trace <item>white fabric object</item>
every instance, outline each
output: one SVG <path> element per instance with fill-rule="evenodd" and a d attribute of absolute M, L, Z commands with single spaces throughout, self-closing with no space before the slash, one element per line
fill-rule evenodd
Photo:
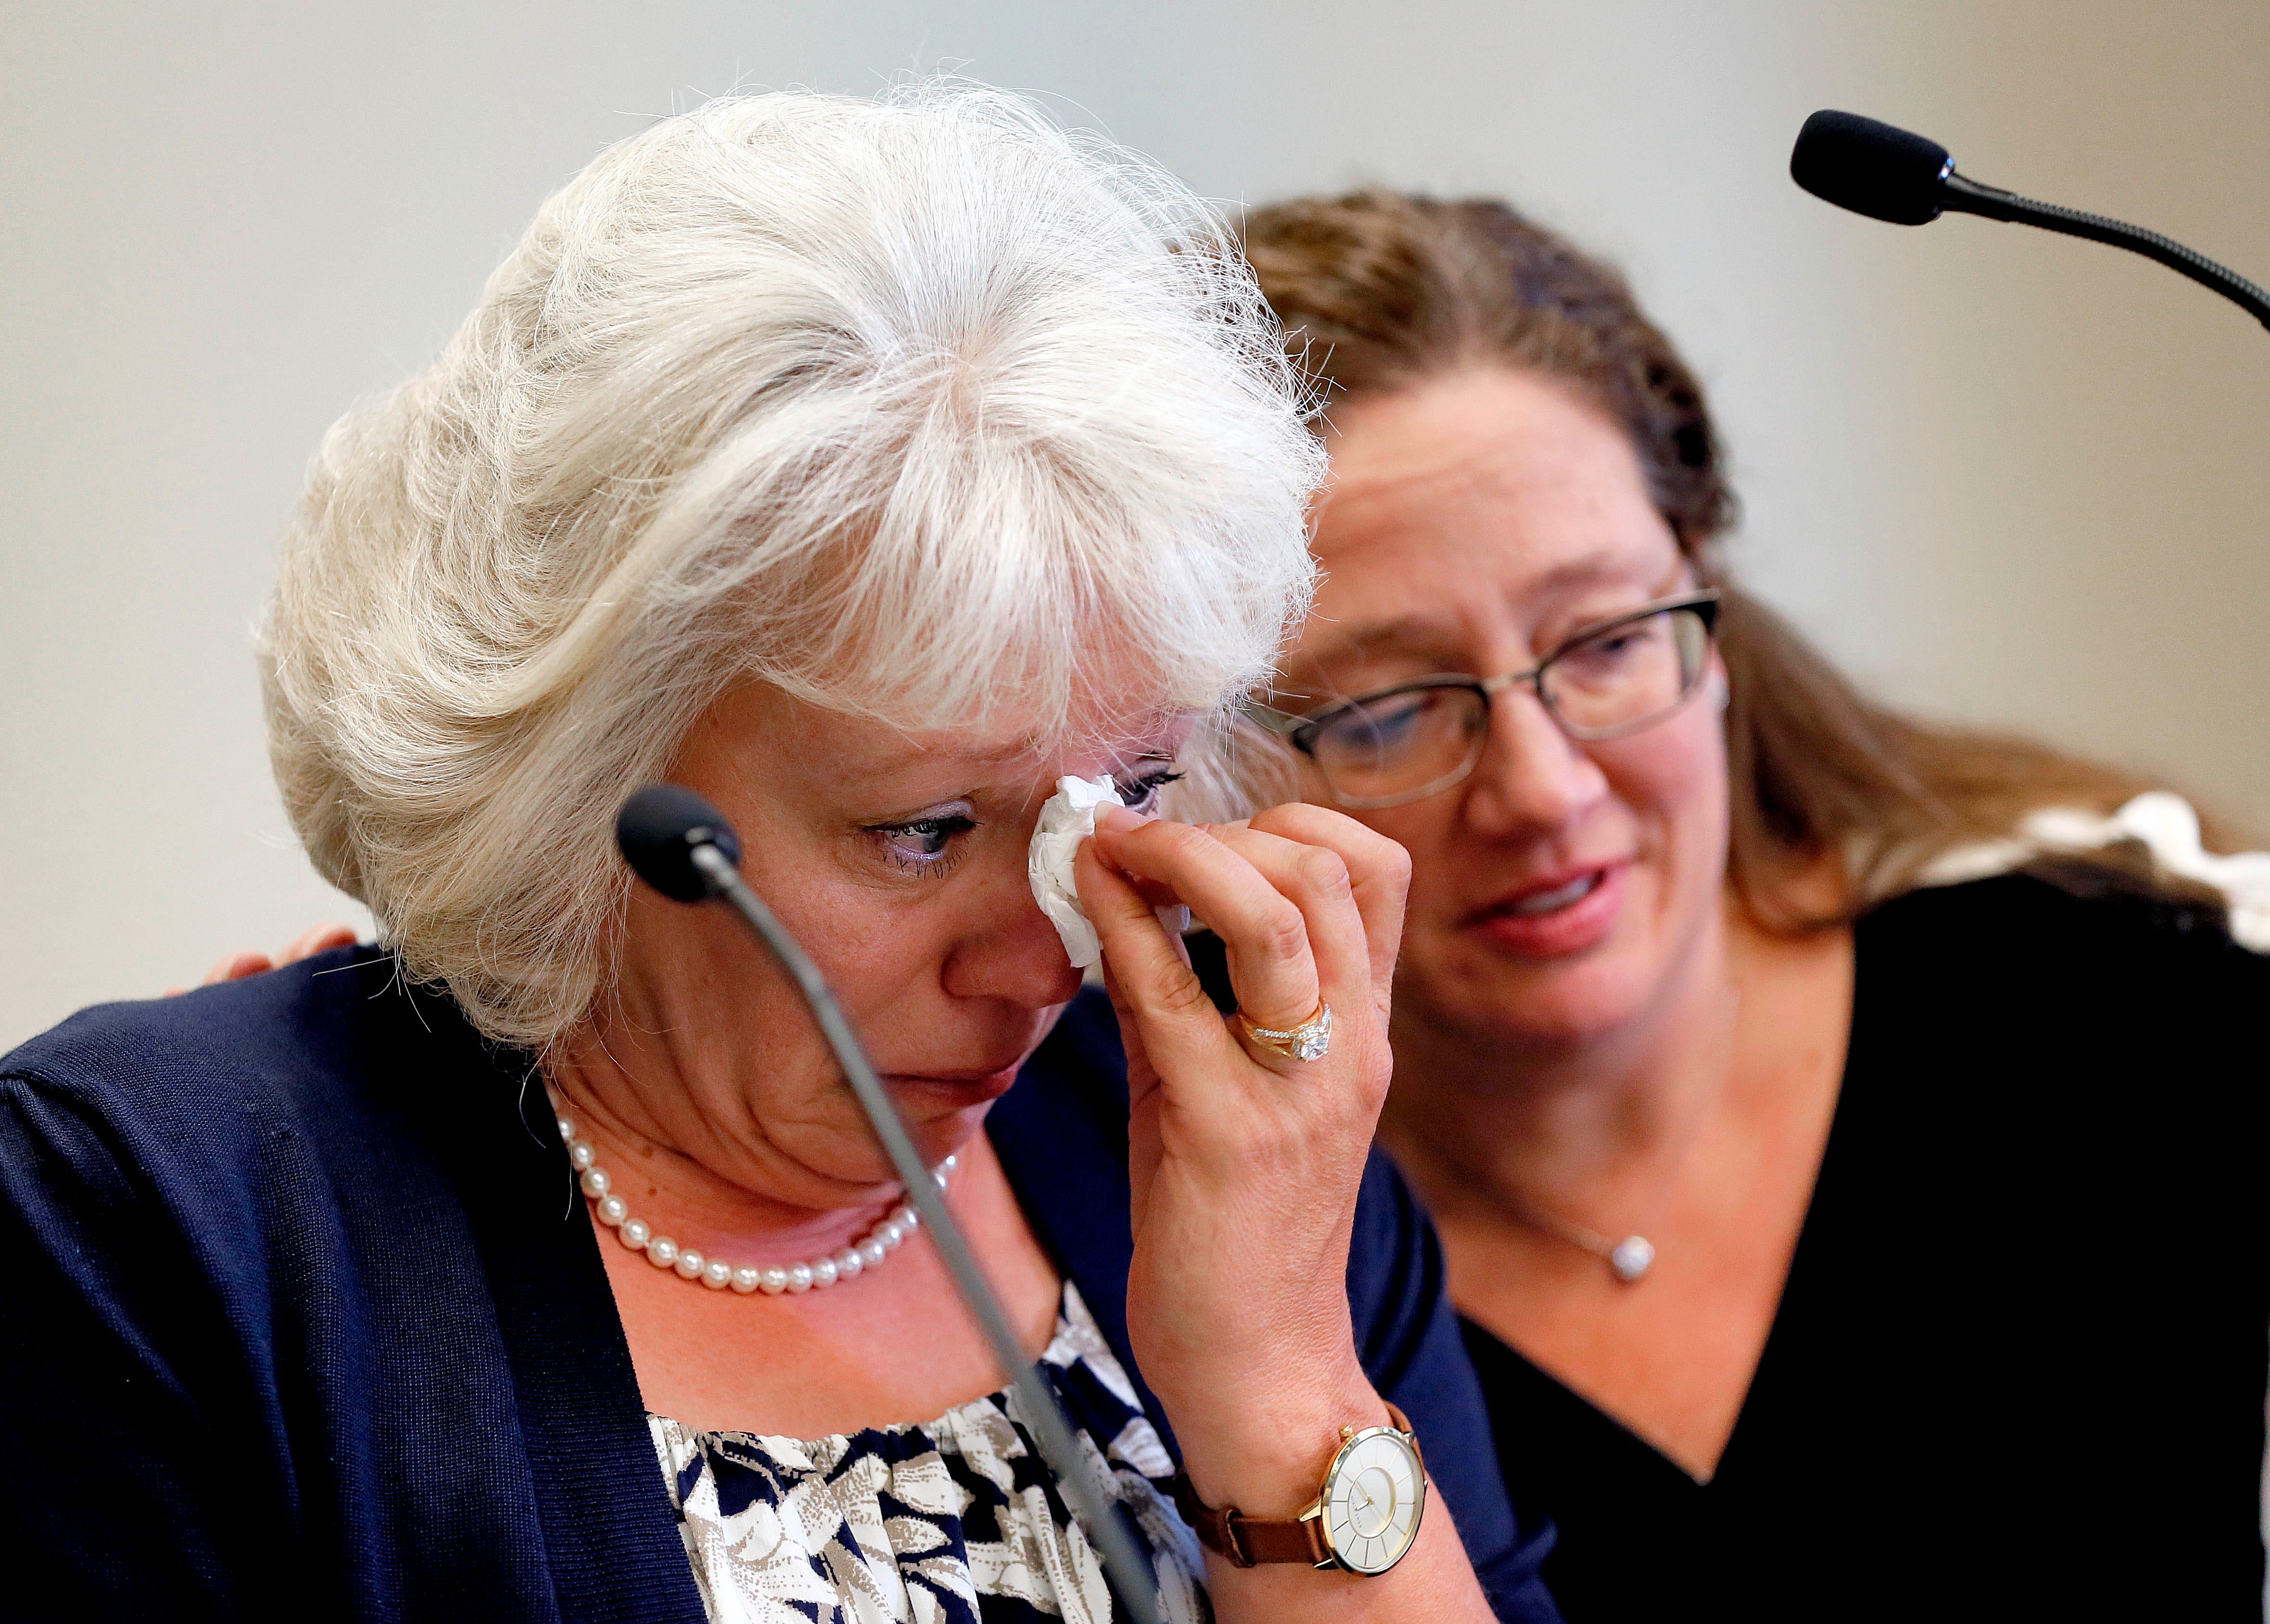
<path fill-rule="evenodd" d="M 1069 776 L 1059 779 L 1057 791 L 1043 806 L 1028 849 L 1028 876 L 1035 901 L 1057 928 L 1072 967 L 1085 970 L 1100 960 L 1100 945 L 1094 930 L 1079 900 L 1074 876 L 1074 861 L 1079 844 L 1094 833 L 1096 809 L 1102 805 L 1124 805 L 1124 800 L 1109 775 L 1087 781 Z"/>
<path fill-rule="evenodd" d="M 2107 818 L 2074 808 L 2046 807 L 2027 816 L 2016 838 L 1955 848 L 1935 858 L 1918 877 L 1926 886 L 1957 884 L 2008 871 L 2039 856 L 2096 849 L 2133 839 L 2145 844 L 2161 870 L 2215 887 L 2224 896 L 2232 938 L 2256 953 L 2270 953 L 2270 851 L 2218 856 L 2203 849 L 2196 812 L 2184 798 L 2162 790 L 2136 796 Z"/>

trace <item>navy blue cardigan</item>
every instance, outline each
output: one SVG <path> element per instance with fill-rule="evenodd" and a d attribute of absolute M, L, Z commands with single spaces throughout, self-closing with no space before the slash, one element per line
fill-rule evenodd
<path fill-rule="evenodd" d="M 329 1620 L 700 1620 L 702 1617 L 599 1253 L 527 1055 L 484 1044 L 446 997 L 403 990 L 389 960 L 365 948 L 181 998 L 88 1010 L 0 1061 L 0 1178 L 12 1258 L 0 1285 L 0 1467 L 11 1615 L 95 1620 L 292 1614 Z M 1556 1619 L 1536 1571 L 1547 1539 L 1517 1530 L 1497 1473 L 1483 1404 L 1448 1305 L 1435 1238 L 1390 1166 L 1375 1155 L 1360 1197 L 1348 1283 L 1363 1365 L 1413 1420 L 1434 1479 L 1504 1619 Z M 1093 995 L 1077 1002 L 988 1120 L 992 1139 L 1035 1231 L 1133 1375 L 1123 1307 L 1131 1253 L 1124 1065 L 1110 1010 Z"/>

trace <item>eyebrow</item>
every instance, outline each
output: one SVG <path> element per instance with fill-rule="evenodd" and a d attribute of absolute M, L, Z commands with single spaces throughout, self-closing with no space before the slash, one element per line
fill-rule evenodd
<path fill-rule="evenodd" d="M 937 802 L 978 797 L 1007 787 L 1047 755 L 1047 749 L 1029 739 L 984 751 L 943 751 L 918 765 L 933 767 L 950 760 L 961 769 L 953 782 L 959 787 L 931 799 Z M 1106 770 L 1115 777 L 1148 762 L 1172 760 L 1178 752 L 1171 726 L 1153 734 L 1125 739 Z M 856 794 L 879 795 L 888 792 L 893 782 L 917 763 L 895 755 L 838 774 L 837 784 Z"/>
<path fill-rule="evenodd" d="M 1315 651 L 1302 651 L 1289 659 L 1280 675 L 1287 681 L 1323 677 L 1332 667 L 1364 656 L 1387 651 L 1407 653 L 1447 661 L 1454 656 L 1458 640 L 1435 623 L 1421 617 L 1407 616 L 1363 627 Z"/>
<path fill-rule="evenodd" d="M 1324 675 L 1331 666 L 1361 656 L 1384 652 L 1404 653 L 1447 661 L 1456 656 L 1461 639 L 1437 621 L 1422 616 L 1409 615 L 1361 627 L 1311 652 L 1303 651 L 1288 661 L 1282 675 L 1287 679 Z M 1625 561 L 1602 550 L 1558 565 L 1524 588 L 1524 597 L 1534 598 L 1623 577 Z"/>

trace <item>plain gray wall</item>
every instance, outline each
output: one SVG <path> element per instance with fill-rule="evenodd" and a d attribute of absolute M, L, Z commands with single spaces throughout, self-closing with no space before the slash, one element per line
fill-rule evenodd
<path fill-rule="evenodd" d="M 1931 713 L 2019 725 L 2177 780 L 2213 804 L 2268 827 L 2270 622 L 2270 334 L 2168 272 L 2110 250 L 1966 219 L 1910 232 L 1838 214 L 1792 189 L 1785 154 L 1805 113 L 1841 105 L 1917 126 L 1947 142 L 1973 176 L 2153 225 L 2261 277 L 2270 271 L 2270 8 L 2255 0 L 2148 7 L 2097 0 L 1863 4 L 1220 0 L 1207 4 L 511 4 L 156 6 L 7 3 L 0 18 L 0 365 L 7 408 L 0 478 L 0 1049 L 88 1001 L 153 993 L 237 945 L 274 946 L 307 922 L 351 913 L 299 856 L 267 779 L 248 635 L 308 454 L 345 406 L 419 367 L 449 334 L 540 198 L 610 140 L 735 84 L 857 90 L 940 63 L 1053 98 L 1062 117 L 1102 127 L 1222 199 L 1254 201 L 1361 181 L 1509 197 L 1621 261 L 1716 392 L 1748 513 L 1737 558 L 1869 682 Z"/>

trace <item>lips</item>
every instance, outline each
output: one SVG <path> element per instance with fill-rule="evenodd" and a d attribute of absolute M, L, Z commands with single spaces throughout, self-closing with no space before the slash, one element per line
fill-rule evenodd
<path fill-rule="evenodd" d="M 1468 913 L 1461 922 L 1462 928 L 1502 950 L 1523 958 L 1554 958 L 1580 953 L 1598 944 L 1612 931 L 1622 907 L 1623 879 L 1628 859 L 1607 864 L 1566 870 L 1522 886 Z"/>
<path fill-rule="evenodd" d="M 895 1091 L 917 1094 L 959 1105 L 980 1103 L 1000 1098 L 1013 1084 L 1022 1062 L 1021 1058 L 1005 1066 L 988 1069 L 977 1068 L 923 1073 L 886 1072 L 882 1080 Z"/>
<path fill-rule="evenodd" d="M 1593 871 L 1582 875 L 1565 885 L 1548 890 L 1529 894 L 1497 906 L 1507 915 L 1517 917 L 1535 917 L 1553 913 L 1580 901 L 1593 891 L 1605 879 L 1605 871 Z"/>

